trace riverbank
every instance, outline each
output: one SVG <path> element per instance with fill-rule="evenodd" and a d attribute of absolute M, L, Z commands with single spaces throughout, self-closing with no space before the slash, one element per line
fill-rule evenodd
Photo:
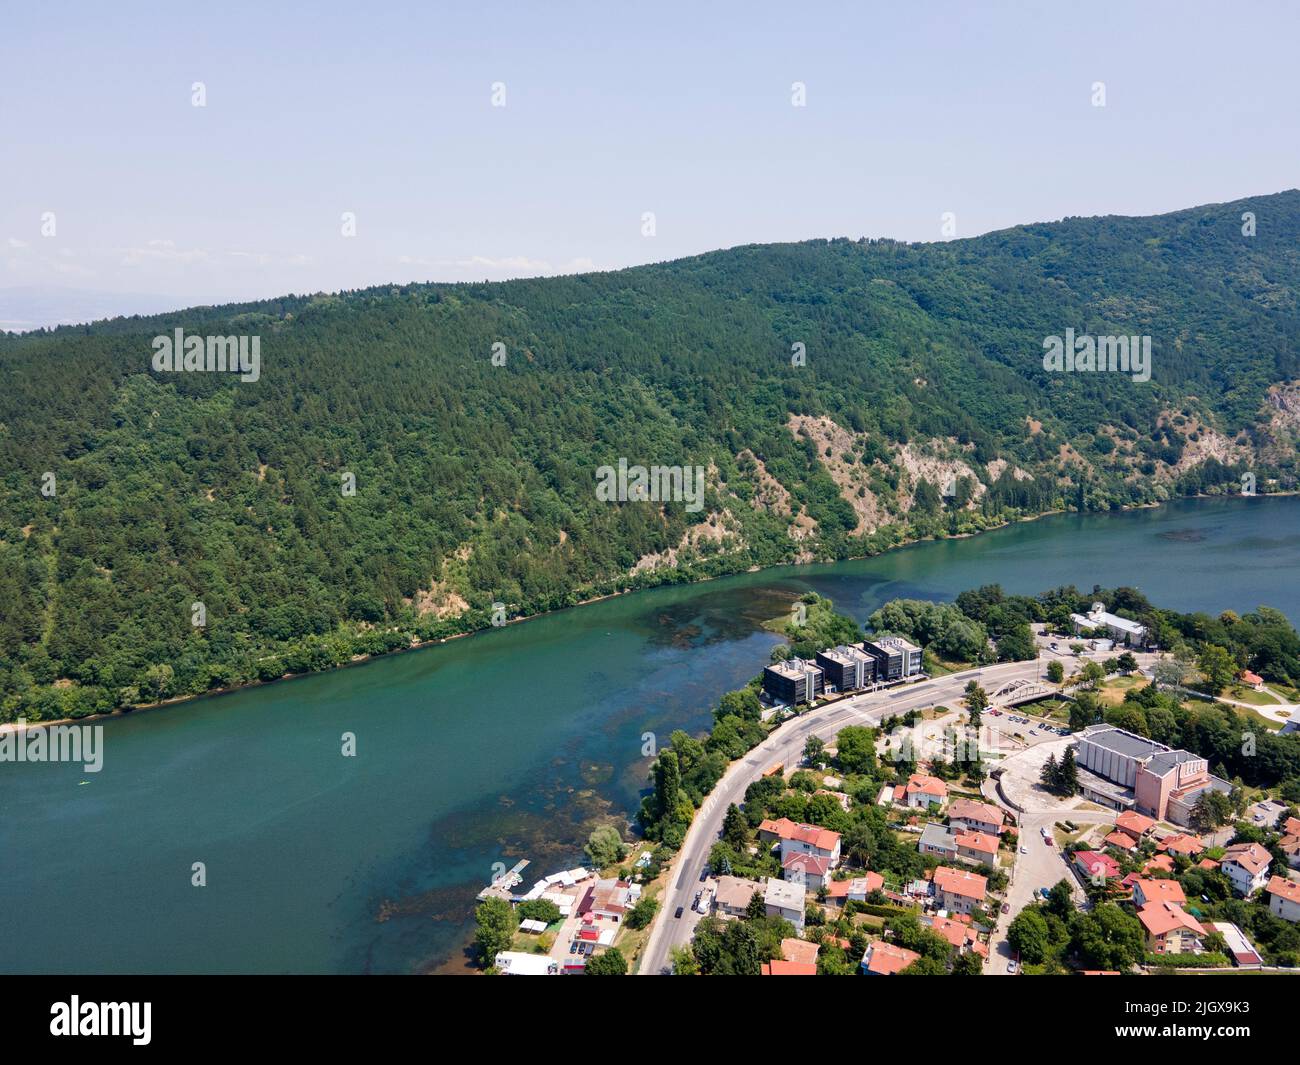
<path fill-rule="evenodd" d="M 744 687 L 781 639 L 761 626 L 811 590 L 860 623 L 891 598 L 949 600 L 962 590 L 1000 582 L 1008 594 L 1034 594 L 1066 584 L 1139 587 L 1152 601 L 1180 611 L 1246 611 L 1267 602 L 1300 622 L 1300 500 L 1278 500 L 1256 506 L 1247 501 L 1197 501 L 1123 514 L 1059 515 L 966 539 L 915 544 L 868 560 L 761 571 L 698 584 L 666 586 L 536 618 L 478 640 L 457 640 L 410 655 L 381 656 L 361 667 L 263 685 L 155 717 L 120 714 L 104 732 L 105 769 L 91 777 L 77 764 L 0 764 L 0 823 L 4 823 L 8 897 L 15 911 L 39 910 L 53 896 L 95 899 L 95 905 L 63 911 L 59 922 L 20 923 L 8 932 L 0 968 L 15 972 L 178 973 L 405 973 L 464 970 L 476 895 L 496 867 L 527 857 L 548 870 L 578 865 L 594 819 L 635 816 L 648 781 L 647 732 L 661 748 L 677 728 L 695 736 L 711 728 L 718 692 Z M 197 891 L 189 881 L 194 860 L 207 863 L 210 888 Z M 343 733 L 355 735 L 355 758 L 342 754 Z"/>
<path fill-rule="evenodd" d="M 432 648 L 468 637 L 564 613 L 579 608 L 665 587 L 702 585 L 746 574 L 759 574 L 791 568 L 805 569 L 823 567 L 828 569 L 848 563 L 877 559 L 901 550 L 921 545 L 975 540 L 1016 526 L 1052 518 L 1083 517 L 1102 514 L 1165 510 L 1174 504 L 1196 500 L 1227 500 L 1241 497 L 1203 494 L 1153 503 L 1131 504 L 1108 511 L 1051 510 L 1027 514 L 993 525 L 974 533 L 920 537 L 902 540 L 879 551 L 842 559 L 800 563 L 784 562 L 766 566 L 741 567 L 701 576 L 679 576 L 683 571 L 664 566 L 662 580 L 581 599 L 571 606 L 509 618 L 501 625 L 487 625 L 387 651 L 354 656 L 350 661 L 320 669 L 286 673 L 270 679 L 251 679 L 245 682 L 116 709 L 104 714 L 26 721 L 27 729 L 82 723 L 104 723 L 138 714 L 231 695 L 284 682 L 345 671 L 349 668 Z M 1264 499 L 1295 498 L 1300 492 L 1276 492 L 1251 498 Z M 17 729 L 16 722 L 0 723 L 0 731 Z"/>

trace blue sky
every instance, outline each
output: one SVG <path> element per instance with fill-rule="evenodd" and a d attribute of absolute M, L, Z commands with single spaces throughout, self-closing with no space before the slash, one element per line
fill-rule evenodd
<path fill-rule="evenodd" d="M 654 3 L 473 4 L 11 4 L 0 40 L 0 288 L 94 290 L 129 310 L 142 295 L 177 306 L 401 281 L 493 279 L 653 262 L 731 245 L 845 235 L 940 240 L 943 212 L 955 213 L 958 236 L 1069 215 L 1154 213 L 1295 187 L 1300 168 L 1297 4 Z M 342 212 L 356 213 L 356 237 L 340 236 Z M 791 106 L 791 84 L 806 84 L 807 106 Z M 191 106 L 193 82 L 206 84 L 207 106 Z M 492 107 L 492 83 L 506 84 L 506 107 Z M 41 236 L 42 213 L 55 212 L 56 235 Z M 1106 107 L 1091 104 L 1096 81 L 1105 82 Z M 641 235 L 645 211 L 655 213 L 655 236 Z"/>

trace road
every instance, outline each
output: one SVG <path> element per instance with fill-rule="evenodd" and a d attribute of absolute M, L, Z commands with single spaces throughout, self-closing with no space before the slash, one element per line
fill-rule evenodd
<path fill-rule="evenodd" d="M 688 942 L 695 923 L 690 909 L 711 849 L 720 834 L 723 819 L 729 804 L 742 805 L 747 786 L 773 764 L 797 765 L 801 760 L 806 739 L 814 734 L 829 742 L 842 727 L 853 724 L 876 725 L 885 717 L 939 704 L 956 708 L 970 679 L 978 680 L 988 692 L 1012 680 L 1036 678 L 1041 665 L 1033 660 L 981 667 L 893 689 L 856 696 L 809 711 L 782 724 L 752 750 L 730 766 L 697 813 L 673 865 L 668 886 L 638 968 L 639 975 L 668 972 L 671 950 Z M 685 908 L 681 920 L 674 916 L 678 906 Z"/>

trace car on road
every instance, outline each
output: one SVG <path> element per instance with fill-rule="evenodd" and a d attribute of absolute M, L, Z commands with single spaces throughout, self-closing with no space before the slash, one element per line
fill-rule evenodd
<path fill-rule="evenodd" d="M 1007 974 L 1016 974 L 1018 971 L 1018 963 L 1012 959 L 1007 966 Z"/>
<path fill-rule="evenodd" d="M 1040 887 L 1038 890 L 1038 894 L 1045 900 L 1050 897 L 1050 892 L 1048 888 L 1044 887 Z"/>
<path fill-rule="evenodd" d="M 1009 913 L 1010 909 L 1009 902 L 1004 902 L 1001 907 L 1001 913 L 1005 914 Z"/>
<path fill-rule="evenodd" d="M 1024 854 L 1028 854 L 1028 848 L 1022 844 L 1019 848 L 1019 853 Z"/>
<path fill-rule="evenodd" d="M 678 906 L 675 913 L 675 918 L 679 919 L 683 916 L 684 910 L 684 906 Z"/>

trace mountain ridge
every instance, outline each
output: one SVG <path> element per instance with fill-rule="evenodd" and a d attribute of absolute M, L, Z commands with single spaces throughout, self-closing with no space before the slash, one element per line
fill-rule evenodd
<path fill-rule="evenodd" d="M 840 238 L 731 248 L 612 272 L 486 283 L 391 285 L 122 319 L 0 338 L 0 718 L 69 716 L 318 667 L 491 624 L 494 615 L 538 612 L 617 590 L 780 563 L 865 555 L 920 536 L 968 534 L 1033 512 L 1143 504 L 1201 491 L 1239 491 L 1249 473 L 1261 491 L 1293 487 L 1300 412 L 1300 192 L 1292 191 L 1150 216 L 1075 217 L 934 244 Z M 193 333 L 261 336 L 261 378 L 244 385 L 228 374 L 157 372 L 150 363 L 152 333 L 179 327 Z M 1044 370 L 1044 339 L 1065 332 L 1151 336 L 1154 379 Z M 597 500 L 595 470 L 619 462 L 705 467 L 704 506 Z M 1243 212 L 1255 212 L 1256 235 L 1243 235 Z"/>

